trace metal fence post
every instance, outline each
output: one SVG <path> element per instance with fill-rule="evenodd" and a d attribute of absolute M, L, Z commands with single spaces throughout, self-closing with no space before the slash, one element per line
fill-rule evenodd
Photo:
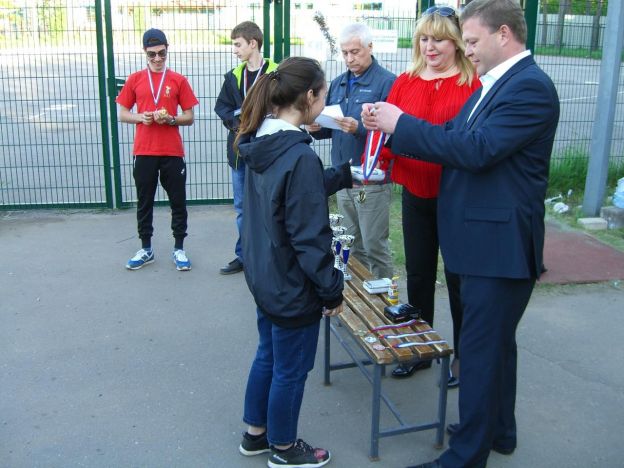
<path fill-rule="evenodd" d="M 526 46 L 534 55 L 535 51 L 535 46 L 537 25 L 538 5 L 538 0 L 525 0 L 525 10 L 524 14 L 527 25 L 527 37 Z"/>
<path fill-rule="evenodd" d="M 435 5 L 435 0 L 420 0 L 420 15 L 418 16 L 422 16 L 422 13 L 428 9 L 429 8 Z"/>
<path fill-rule="evenodd" d="M 290 0 L 283 0 L 284 6 L 284 13 L 283 32 L 284 30 L 283 39 L 283 54 L 284 58 L 289 57 L 290 55 L 290 13 L 291 15 L 290 8 Z"/>
<path fill-rule="evenodd" d="M 104 49 L 102 17 L 102 5 L 101 0 L 95 0 L 95 11 L 97 55 L 98 80 L 100 112 L 101 116 L 102 148 L 102 163 L 104 167 L 105 193 L 107 207 L 114 208 L 115 206 L 112 189 L 111 178 L 110 154 L 111 150 L 109 136 L 109 122 L 107 105 L 105 56 Z"/>
<path fill-rule="evenodd" d="M 264 40 L 263 38 L 264 46 L 264 58 L 270 58 L 271 35 L 270 28 L 270 12 L 271 4 L 272 0 L 264 0 L 263 7 L 263 32 Z"/>
<path fill-rule="evenodd" d="M 121 173 L 118 124 L 117 111 L 115 99 L 117 95 L 117 85 L 115 77 L 114 52 L 113 41 L 112 19 L 111 0 L 104 0 L 104 14 L 106 33 L 106 42 L 108 94 L 110 111 L 110 124 L 113 162 L 113 176 L 115 192 L 115 205 L 120 208 L 123 204 Z"/>
<path fill-rule="evenodd" d="M 274 0 L 274 28 L 273 32 L 274 40 L 274 51 L 273 58 L 277 63 L 281 62 L 284 56 L 283 51 L 283 43 L 284 39 L 283 34 L 283 25 L 284 19 L 283 0 Z"/>
<path fill-rule="evenodd" d="M 617 1 L 611 1 L 608 6 L 607 19 L 600 72 L 598 95 L 595 118 L 590 145 L 589 165 L 586 180 L 583 205 L 583 214 L 590 216 L 598 216 L 605 194 L 609 163 L 609 158 L 612 141 L 615 111 L 617 101 L 619 74 L 624 36 L 624 5 Z"/>

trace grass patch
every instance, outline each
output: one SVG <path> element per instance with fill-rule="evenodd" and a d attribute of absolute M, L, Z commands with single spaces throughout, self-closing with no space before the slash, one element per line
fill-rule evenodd
<path fill-rule="evenodd" d="M 574 148 L 567 148 L 558 154 L 553 156 L 551 160 L 550 167 L 548 191 L 548 197 L 566 193 L 571 190 L 575 193 L 580 194 L 584 193 L 589 161 L 587 150 L 572 147 Z M 608 170 L 607 183 L 607 194 L 611 195 L 616 187 L 618 179 L 624 176 L 624 163 L 619 163 L 614 161 L 610 161 Z"/>
<path fill-rule="evenodd" d="M 602 57 L 602 49 L 591 51 L 587 48 L 561 47 L 551 46 L 535 45 L 535 54 L 537 55 L 558 56 L 565 57 L 588 58 L 600 60 Z"/>

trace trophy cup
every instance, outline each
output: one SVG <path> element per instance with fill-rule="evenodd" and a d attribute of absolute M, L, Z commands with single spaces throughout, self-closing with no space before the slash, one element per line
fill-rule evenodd
<path fill-rule="evenodd" d="M 330 227 L 333 233 L 331 247 L 331 251 L 335 258 L 334 267 L 339 269 L 339 256 L 341 248 L 338 240 L 338 236 L 346 233 L 346 228 L 340 225 L 344 217 L 344 216 L 338 213 L 330 213 L 329 216 Z"/>
<path fill-rule="evenodd" d="M 344 216 L 338 213 L 330 213 L 329 216 L 330 226 L 332 229 L 337 226 L 340 226 L 343 218 L 344 218 Z"/>
<path fill-rule="evenodd" d="M 353 244 L 355 237 L 352 235 L 343 234 L 338 236 L 338 244 L 340 245 L 341 255 L 339 253 L 338 257 L 340 270 L 342 270 L 345 281 L 351 280 L 352 276 L 347 272 L 347 265 L 350 253 L 350 249 Z"/>
<path fill-rule="evenodd" d="M 340 242 L 339 238 L 346 234 L 347 228 L 343 226 L 332 226 L 333 235 L 332 240 L 331 250 L 335 258 L 334 267 L 337 269 L 341 269 L 341 263 L 340 256 L 342 248 L 341 242 Z"/>

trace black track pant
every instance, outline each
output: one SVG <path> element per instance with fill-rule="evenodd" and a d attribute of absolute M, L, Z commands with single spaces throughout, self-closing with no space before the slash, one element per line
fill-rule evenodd
<path fill-rule="evenodd" d="M 153 208 L 155 195 L 159 178 L 162 186 L 168 195 L 172 216 L 171 227 L 175 241 L 175 248 L 183 248 L 183 240 L 186 236 L 187 226 L 186 192 L 185 188 L 186 180 L 186 167 L 184 158 L 167 156 L 135 156 L 133 174 L 137 191 L 138 201 L 137 212 L 138 234 L 144 247 L 150 246 L 153 233 Z"/>

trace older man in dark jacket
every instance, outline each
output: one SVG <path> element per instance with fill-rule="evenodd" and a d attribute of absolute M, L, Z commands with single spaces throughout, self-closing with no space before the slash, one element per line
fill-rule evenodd
<path fill-rule="evenodd" d="M 328 91 L 327 105 L 339 105 L 344 117 L 336 120 L 342 130 L 324 129 L 317 125 L 309 127 L 315 139 L 332 138 L 331 158 L 333 167 L 351 161 L 352 165 L 357 166 L 361 164 L 366 141 L 367 133 L 360 120 L 362 104 L 385 100 L 396 76 L 381 66 L 372 54 L 372 37 L 369 28 L 365 24 L 356 23 L 346 26 L 343 30 L 340 38 L 342 54 L 348 70 L 333 80 Z M 389 231 L 389 211 L 391 196 L 390 177 L 382 181 L 343 190 L 337 193 L 338 209 L 345 216 L 343 224 L 349 229 L 347 233 L 356 236 L 352 252 L 376 277 L 392 277 L 393 273 L 392 259 L 388 243 Z"/>

